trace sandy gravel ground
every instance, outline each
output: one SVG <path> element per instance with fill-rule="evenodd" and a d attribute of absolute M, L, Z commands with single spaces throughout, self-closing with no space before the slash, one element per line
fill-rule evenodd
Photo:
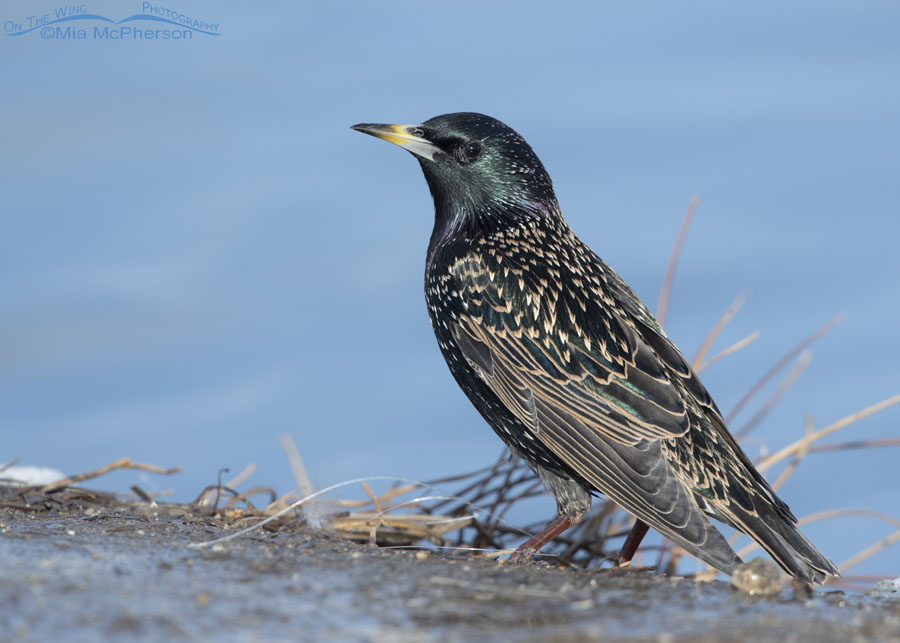
<path fill-rule="evenodd" d="M 179 505 L 71 500 L 64 502 L 0 493 L 0 641 L 170 641 L 174 640 L 275 641 L 675 641 L 900 641 L 900 595 L 848 595 L 832 591 L 799 598 L 789 588 L 772 597 L 752 597 L 720 582 L 704 583 L 662 577 L 646 571 L 579 571 L 543 565 L 517 566 L 419 551 L 384 550 L 348 542 L 322 532 L 299 528 L 275 532 L 263 531 L 208 549 L 192 549 L 187 546 L 234 531 L 234 526 Z"/>

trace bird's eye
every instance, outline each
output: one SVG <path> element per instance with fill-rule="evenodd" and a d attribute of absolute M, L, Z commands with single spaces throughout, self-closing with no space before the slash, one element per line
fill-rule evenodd
<path fill-rule="evenodd" d="M 424 137 L 424 129 L 417 127 L 407 129 L 409 134 L 415 137 L 420 138 Z"/>
<path fill-rule="evenodd" d="M 478 141 L 472 141 L 458 145 L 455 151 L 455 156 L 458 161 L 463 164 L 467 164 L 477 159 L 480 155 L 482 151 L 482 144 Z"/>

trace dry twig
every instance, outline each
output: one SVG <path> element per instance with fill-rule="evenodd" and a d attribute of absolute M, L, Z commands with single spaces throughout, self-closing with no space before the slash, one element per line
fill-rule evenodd
<path fill-rule="evenodd" d="M 87 480 L 99 477 L 114 470 L 121 469 L 136 469 L 162 475 L 171 475 L 181 471 L 181 467 L 178 466 L 166 469 L 152 465 L 140 463 L 133 463 L 130 458 L 126 457 L 90 472 L 71 476 L 55 482 L 46 485 L 40 489 L 40 493 L 48 493 L 57 489 Z"/>

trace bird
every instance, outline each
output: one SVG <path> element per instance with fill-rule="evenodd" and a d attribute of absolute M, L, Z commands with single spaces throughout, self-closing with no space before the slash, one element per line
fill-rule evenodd
<path fill-rule="evenodd" d="M 796 517 L 757 470 L 727 428 L 721 412 L 687 360 L 626 282 L 574 234 L 562 215 L 548 172 L 526 140 L 503 122 L 483 114 L 462 112 L 440 115 L 415 125 L 360 123 L 350 128 L 395 144 L 409 151 L 419 162 L 435 204 L 434 224 L 426 255 L 425 294 L 428 313 L 440 349 L 459 387 L 513 454 L 525 460 L 555 498 L 558 516 L 545 529 L 522 544 L 511 557 L 523 563 L 587 513 L 594 495 L 601 494 L 627 510 L 636 520 L 616 561 L 627 565 L 649 526 L 697 558 L 729 576 L 742 561 L 709 518 L 715 519 L 751 537 L 790 575 L 807 584 L 820 584 L 840 572 L 798 529 Z"/>

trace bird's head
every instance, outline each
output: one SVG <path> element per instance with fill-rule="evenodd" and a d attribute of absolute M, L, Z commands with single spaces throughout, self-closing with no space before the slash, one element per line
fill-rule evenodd
<path fill-rule="evenodd" d="M 417 125 L 358 124 L 353 129 L 392 142 L 412 153 L 419 160 L 435 202 L 436 213 L 435 234 L 440 240 L 462 236 L 469 238 L 542 216 L 557 216 L 558 209 L 550 178 L 537 156 L 525 140 L 511 128 L 496 119 L 478 113 L 454 113 L 435 117 Z"/>

